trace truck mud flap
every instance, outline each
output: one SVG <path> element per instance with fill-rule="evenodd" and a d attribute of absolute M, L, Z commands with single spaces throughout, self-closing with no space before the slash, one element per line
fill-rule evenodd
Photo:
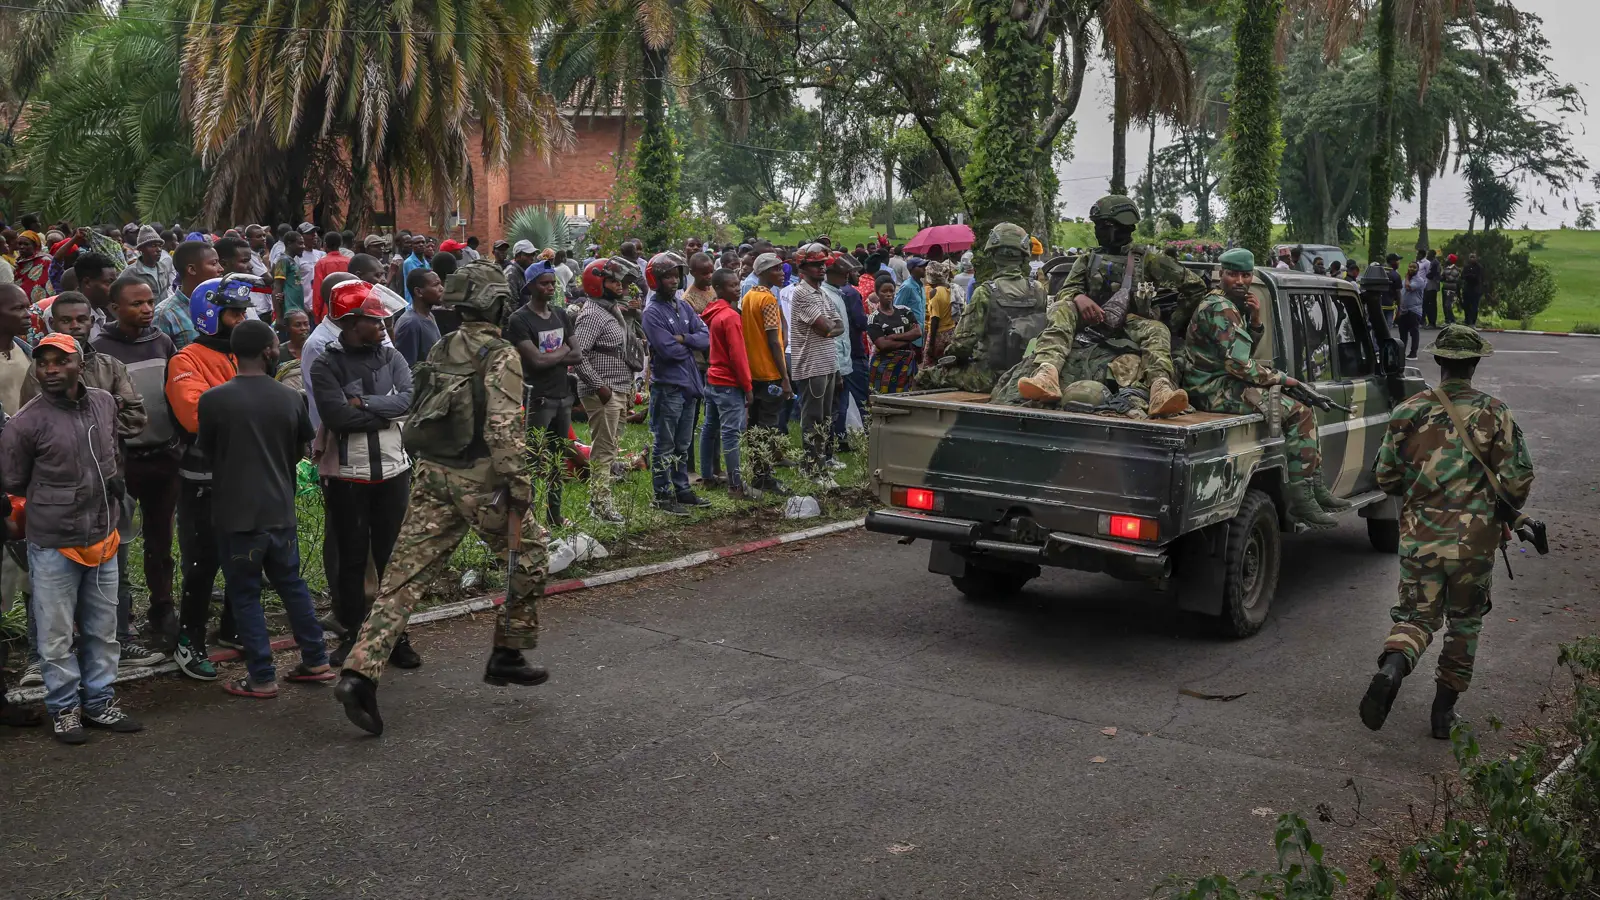
<path fill-rule="evenodd" d="M 1173 571 L 1177 605 L 1180 610 L 1214 616 L 1223 612 L 1226 549 L 1217 543 L 1225 539 L 1226 531 L 1215 525 L 1184 536 L 1172 545 Z"/>

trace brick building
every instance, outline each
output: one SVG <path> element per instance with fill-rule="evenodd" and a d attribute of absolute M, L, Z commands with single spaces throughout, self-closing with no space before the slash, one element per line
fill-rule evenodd
<path fill-rule="evenodd" d="M 612 192 L 619 150 L 630 149 L 640 132 L 637 123 L 617 110 L 566 115 L 573 128 L 573 144 L 547 161 L 538 152 L 526 151 L 510 160 L 503 170 L 489 170 L 484 166 L 478 135 L 471 137 L 470 171 L 471 196 L 458 205 L 466 226 L 450 229 L 450 235 L 459 239 L 475 235 L 481 239 L 485 253 L 492 242 L 505 236 L 508 221 L 523 207 L 540 206 L 565 213 L 568 218 L 595 218 L 605 207 Z M 444 236 L 452 211 L 430 209 L 426 198 L 402 198 L 395 213 L 394 228 Z"/>

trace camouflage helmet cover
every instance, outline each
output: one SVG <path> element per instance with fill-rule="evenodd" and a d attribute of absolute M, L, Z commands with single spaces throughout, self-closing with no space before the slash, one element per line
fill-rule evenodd
<path fill-rule="evenodd" d="M 1433 342 L 1426 350 L 1437 358 L 1452 359 L 1471 359 L 1491 356 L 1494 348 L 1479 332 L 1469 326 L 1451 323 L 1440 331 Z"/>
<path fill-rule="evenodd" d="M 1013 223 L 1007 222 L 1002 222 L 995 225 L 988 234 L 983 249 L 986 253 L 999 249 L 1010 249 L 1025 254 L 1029 253 L 1029 235 L 1025 229 Z"/>
<path fill-rule="evenodd" d="M 1090 207 L 1089 218 L 1093 221 L 1109 219 L 1126 226 L 1136 225 L 1140 218 L 1137 205 L 1129 197 L 1121 195 L 1108 195 L 1101 198 Z"/>

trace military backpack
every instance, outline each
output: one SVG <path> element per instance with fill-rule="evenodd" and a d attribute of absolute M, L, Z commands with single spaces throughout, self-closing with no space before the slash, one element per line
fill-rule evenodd
<path fill-rule="evenodd" d="M 511 343 L 497 337 L 489 338 L 479 347 L 473 348 L 465 331 L 455 331 L 435 344 L 425 361 L 418 364 L 413 373 L 413 396 L 401 436 L 406 450 L 419 458 L 456 468 L 467 468 L 490 453 L 483 433 L 487 410 L 487 395 L 484 378 L 489 358 L 497 351 L 511 349 Z"/>
<path fill-rule="evenodd" d="M 985 329 L 986 367 L 995 372 L 1005 372 L 1023 359 L 1031 342 L 1048 327 L 1048 301 L 1044 286 L 1030 278 L 1012 277 L 997 279 L 984 284 L 988 299 Z"/>

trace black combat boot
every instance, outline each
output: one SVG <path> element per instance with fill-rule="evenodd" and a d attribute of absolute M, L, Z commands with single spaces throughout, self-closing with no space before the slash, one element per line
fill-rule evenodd
<path fill-rule="evenodd" d="M 345 670 L 334 692 L 336 697 L 343 705 L 347 717 L 353 724 L 374 735 L 382 735 L 383 725 L 376 699 L 376 684 L 364 675 Z"/>
<path fill-rule="evenodd" d="M 418 668 L 423 664 L 423 660 L 411 644 L 408 634 L 403 633 L 398 640 L 391 652 L 389 659 L 389 664 L 399 668 L 409 670 Z"/>
<path fill-rule="evenodd" d="M 1458 719 L 1455 709 L 1455 705 L 1460 693 L 1442 684 L 1438 684 L 1431 711 L 1431 733 L 1433 738 L 1443 740 L 1450 739 L 1452 727 Z"/>
<path fill-rule="evenodd" d="M 495 646 L 485 669 L 484 680 L 488 684 L 500 686 L 515 684 L 528 686 L 541 684 L 548 680 L 548 673 L 545 668 L 529 664 L 520 650 Z"/>
<path fill-rule="evenodd" d="M 1378 672 L 1374 676 L 1360 704 L 1360 717 L 1368 728 L 1375 731 L 1381 729 L 1397 696 L 1402 681 L 1410 671 L 1410 666 L 1404 654 L 1398 651 L 1386 651 L 1380 659 Z"/>

